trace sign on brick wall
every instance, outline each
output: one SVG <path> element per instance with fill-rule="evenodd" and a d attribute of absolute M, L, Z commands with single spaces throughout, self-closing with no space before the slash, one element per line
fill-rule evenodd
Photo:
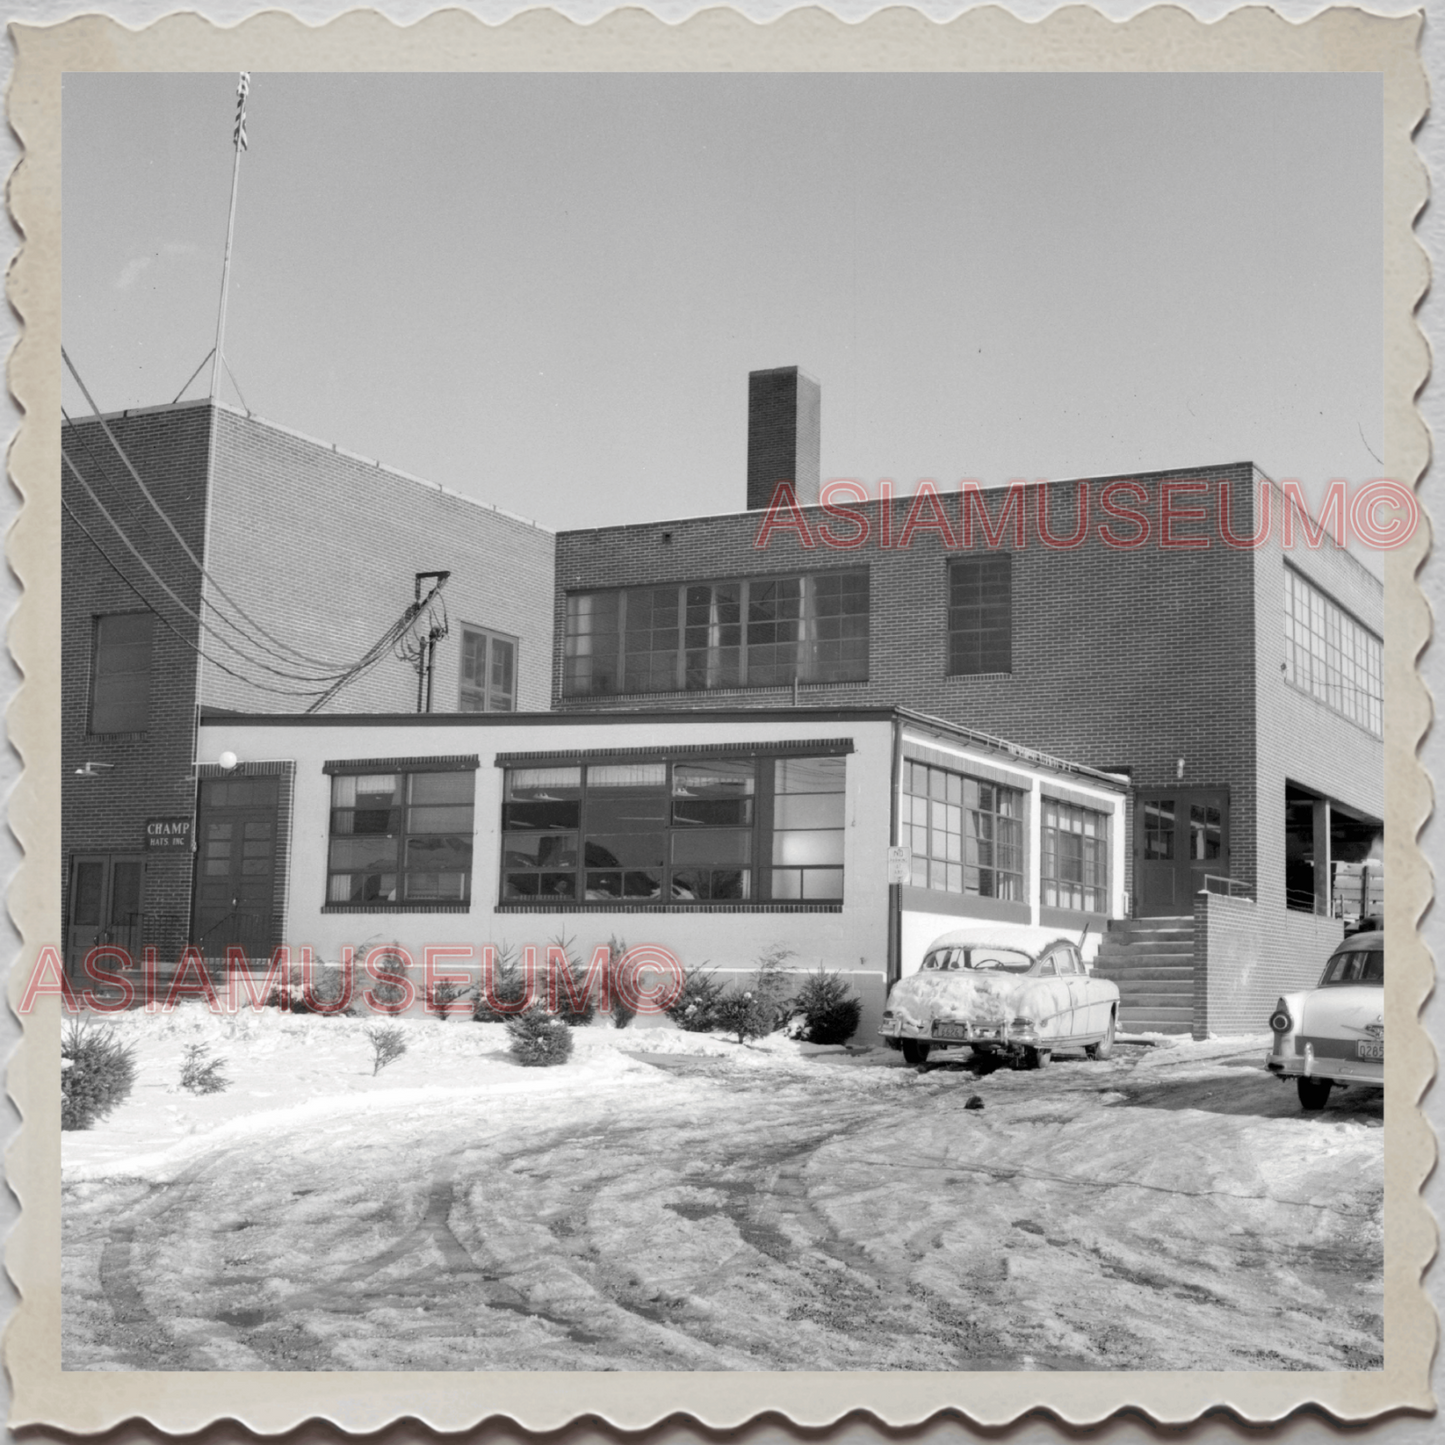
<path fill-rule="evenodd" d="M 147 850 L 162 849 L 174 850 L 189 849 L 191 845 L 192 819 L 188 816 L 147 819 L 145 831 L 145 845 Z"/>

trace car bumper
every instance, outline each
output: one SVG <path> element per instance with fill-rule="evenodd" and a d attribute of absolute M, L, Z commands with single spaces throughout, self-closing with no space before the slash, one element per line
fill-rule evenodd
<path fill-rule="evenodd" d="M 936 1020 L 923 1024 L 910 1020 L 885 1020 L 877 1032 L 885 1038 L 900 1040 L 906 1039 L 926 1042 L 935 1047 L 1035 1045 L 1041 1042 L 1037 1026 L 996 1021 Z"/>
<path fill-rule="evenodd" d="M 1269 1053 L 1264 1060 L 1266 1069 L 1279 1078 L 1308 1077 L 1330 1080 L 1337 1083 L 1363 1084 L 1384 1087 L 1384 1069 L 1383 1060 L 1352 1059 L 1339 1057 L 1317 1057 L 1308 1045 L 1303 1053 Z"/>

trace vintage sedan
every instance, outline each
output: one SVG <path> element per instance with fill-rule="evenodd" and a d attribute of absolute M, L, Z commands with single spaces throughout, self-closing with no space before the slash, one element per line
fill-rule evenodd
<path fill-rule="evenodd" d="M 1281 1079 L 1295 1078 L 1301 1107 L 1308 1112 L 1323 1109 L 1332 1087 L 1352 1084 L 1383 1088 L 1384 933 L 1372 930 L 1346 937 L 1328 960 L 1317 988 L 1281 996 L 1270 1021 L 1274 1046 L 1265 1061 L 1267 1069 Z"/>
<path fill-rule="evenodd" d="M 1119 1020 L 1118 986 L 1091 973 L 1076 943 L 1043 930 L 1018 925 L 958 930 L 939 937 L 925 951 L 920 970 L 895 984 L 888 997 L 880 1032 L 891 1047 L 900 1048 L 907 1062 L 921 1065 L 934 1050 L 966 1046 L 978 1053 L 997 1055 L 1023 1067 L 1043 1067 L 1055 1050 L 1082 1049 L 1098 1060 L 1110 1054 Z"/>

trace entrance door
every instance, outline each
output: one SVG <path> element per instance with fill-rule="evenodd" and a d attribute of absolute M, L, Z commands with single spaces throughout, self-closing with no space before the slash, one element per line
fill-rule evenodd
<path fill-rule="evenodd" d="M 202 780 L 198 802 L 196 882 L 191 940 L 207 958 L 221 959 L 229 948 L 241 948 L 248 958 L 267 958 L 279 941 L 274 936 L 274 897 L 279 781 L 275 775 L 245 778 Z"/>
<path fill-rule="evenodd" d="M 143 855 L 93 854 L 75 856 L 72 867 L 66 958 L 67 970 L 79 977 L 86 953 L 97 946 L 108 945 L 125 949 L 139 964 L 142 942 L 145 860 Z"/>
<path fill-rule="evenodd" d="M 1141 916 L 1180 915 L 1192 913 L 1194 894 L 1204 888 L 1207 875 L 1229 877 L 1228 790 L 1223 788 L 1144 789 L 1138 794 L 1135 839 L 1135 870 L 1136 912 Z"/>

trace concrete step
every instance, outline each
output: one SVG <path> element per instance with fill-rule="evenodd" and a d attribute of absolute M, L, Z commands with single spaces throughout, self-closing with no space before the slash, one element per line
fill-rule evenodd
<path fill-rule="evenodd" d="M 1121 960 L 1100 959 L 1095 961 L 1095 967 L 1099 971 L 1112 976 L 1118 973 L 1135 975 L 1160 971 L 1167 973 L 1193 969 L 1194 963 L 1192 956 L 1171 955 L 1142 955 Z"/>
<path fill-rule="evenodd" d="M 1120 1008 L 1120 1027 L 1127 1031 L 1140 1027 L 1142 1020 L 1147 1019 L 1155 1021 L 1150 1026 L 1156 1026 L 1160 1023 L 1175 1023 L 1192 1027 L 1193 1009 L 1175 1005 L 1159 1005 L 1145 1006 L 1139 1005 Z"/>
<path fill-rule="evenodd" d="M 1192 1034 L 1192 1018 L 1185 1020 L 1146 1018 L 1132 1018 L 1121 1021 L 1121 1033 L 1152 1033 L 1187 1036 Z"/>
<path fill-rule="evenodd" d="M 1192 962 L 1173 966 L 1153 965 L 1111 965 L 1095 967 L 1095 975 L 1117 982 L 1156 979 L 1193 979 L 1195 972 Z"/>
<path fill-rule="evenodd" d="M 1105 940 L 1100 946 L 1099 953 L 1104 956 L 1130 956 L 1140 953 L 1157 953 L 1192 954 L 1194 947 L 1193 936 L 1182 938 L 1152 936 L 1124 941 Z"/>
<path fill-rule="evenodd" d="M 1141 1012 L 1153 1013 L 1177 1011 L 1192 1016 L 1193 1006 L 1193 991 L 1185 993 L 1154 993 L 1134 995 L 1121 994 L 1120 1007 L 1123 1014 L 1132 1017 Z"/>

